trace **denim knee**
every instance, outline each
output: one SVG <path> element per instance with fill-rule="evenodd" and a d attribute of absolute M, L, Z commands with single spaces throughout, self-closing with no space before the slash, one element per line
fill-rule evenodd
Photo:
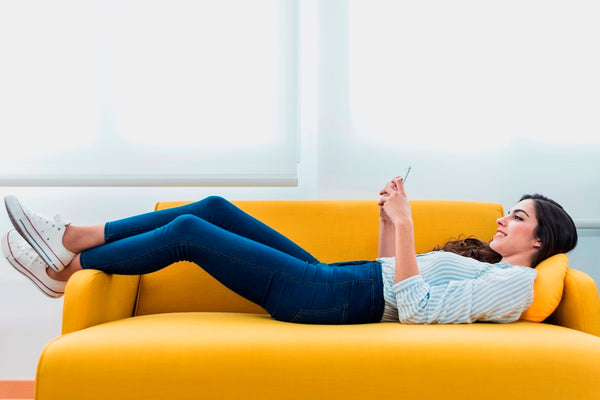
<path fill-rule="evenodd" d="M 227 209 L 231 204 L 229 201 L 222 197 L 213 195 L 214 196 L 209 196 L 198 202 L 196 204 L 206 207 L 212 211 L 218 213 L 223 210 Z"/>
<path fill-rule="evenodd" d="M 200 232 L 199 227 L 199 223 L 204 220 L 191 214 L 185 214 L 175 218 L 172 222 L 164 226 L 165 232 L 171 240 L 184 240 L 190 237 L 197 238 Z"/>

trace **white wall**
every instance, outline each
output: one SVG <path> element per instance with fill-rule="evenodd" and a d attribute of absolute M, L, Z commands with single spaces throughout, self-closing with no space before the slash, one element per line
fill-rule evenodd
<path fill-rule="evenodd" d="M 596 141 L 586 142 L 563 140 L 559 142 L 530 139 L 498 132 L 495 120 L 481 120 L 481 136 L 495 144 L 476 151 L 469 150 L 469 143 L 449 149 L 436 144 L 435 134 L 451 135 L 452 131 L 443 123 L 428 125 L 431 147 L 416 146 L 409 130 L 400 130 L 397 135 L 371 136 L 354 124 L 351 118 L 348 83 L 351 75 L 346 65 L 348 47 L 334 26 L 346 23 L 348 1 L 333 0 L 324 2 L 307 1 L 302 3 L 322 12 L 320 22 L 303 14 L 305 24 L 319 25 L 317 30 L 302 36 L 302 51 L 306 58 L 302 67 L 301 102 L 301 138 L 299 188 L 0 188 L 0 195 L 16 194 L 31 208 L 49 214 L 59 212 L 77 224 L 97 223 L 151 210 L 157 200 L 196 200 L 212 193 L 235 199 L 377 199 L 377 192 L 390 177 L 403 173 L 408 165 L 413 165 L 407 184 L 408 195 L 414 199 L 451 199 L 499 202 L 507 209 L 524 193 L 541 192 L 560 202 L 575 219 L 600 218 L 600 169 L 597 161 L 600 157 L 600 144 Z M 33 378 L 38 357 L 45 344 L 60 334 L 62 300 L 47 299 L 28 281 L 11 268 L 4 259 L 0 259 L 0 378 Z M 600 283 L 600 230 L 580 230 L 580 245 L 570 256 L 572 266 L 586 272 Z M 575 126 L 600 131 L 597 115 L 598 99 L 580 93 L 572 101 L 591 111 L 582 113 Z M 432 104 L 428 115 L 459 113 L 456 104 Z M 508 131 L 514 121 L 523 122 L 522 117 L 499 115 Z M 5 213 L 0 212 L 0 229 L 7 230 L 10 225 Z M 554 76 L 558 82 L 572 82 L 572 70 L 565 75 Z M 490 102 L 511 100 L 494 94 L 480 100 Z M 451 97 L 453 87 L 439 87 L 440 94 Z M 586 82 L 599 94 L 597 77 Z M 458 103 L 471 101 L 455 95 Z M 562 136 L 569 139 L 569 129 L 565 129 Z M 425 70 L 422 75 L 413 78 L 428 79 Z M 4 152 L 16 150 L 3 147 Z"/>

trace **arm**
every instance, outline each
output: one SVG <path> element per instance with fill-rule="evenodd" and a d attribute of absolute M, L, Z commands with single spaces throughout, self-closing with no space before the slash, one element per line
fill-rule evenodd
<path fill-rule="evenodd" d="M 378 258 L 387 257 L 394 257 L 395 253 L 395 244 L 394 237 L 395 239 L 394 229 L 393 225 L 387 216 L 382 206 L 380 206 L 379 238 L 378 245 Z"/>
<path fill-rule="evenodd" d="M 396 261 L 396 282 L 400 282 L 408 278 L 419 275 L 419 272 L 416 259 L 415 242 L 412 217 L 410 207 L 403 183 L 401 178 L 395 177 L 380 193 L 382 196 L 379 203 L 390 222 L 392 228 L 386 228 L 387 232 L 383 242 L 380 236 L 380 252 L 382 248 L 389 252 L 392 242 Z M 389 233 L 393 229 L 393 236 Z M 384 228 L 380 228 L 380 234 Z"/>
<path fill-rule="evenodd" d="M 600 298 L 598 294 L 598 290 L 594 281 L 590 276 L 583 272 L 575 269 L 569 268 L 567 271 L 564 282 L 565 285 L 561 301 L 554 313 L 550 316 L 548 321 L 553 324 L 567 327 L 600 336 Z"/>
<path fill-rule="evenodd" d="M 123 275 L 110 275 L 97 270 L 83 270 L 77 272 L 69 279 L 66 289 L 63 308 L 63 320 L 62 333 L 65 334 L 103 323 L 133 316 L 136 305 L 140 275 L 127 276 Z"/>
<path fill-rule="evenodd" d="M 512 267 L 508 268 L 496 268 L 488 271 L 475 279 L 452 280 L 443 284 L 429 285 L 419 275 L 398 283 L 393 286 L 398 306 L 399 321 L 406 324 L 457 323 L 469 323 L 477 321 L 483 321 L 507 323 L 516 321 L 532 302 L 533 294 L 532 287 L 536 274 L 533 269 L 521 267 Z"/>

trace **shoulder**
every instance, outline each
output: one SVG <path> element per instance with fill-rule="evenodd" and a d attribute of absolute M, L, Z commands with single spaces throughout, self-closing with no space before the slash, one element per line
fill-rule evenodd
<path fill-rule="evenodd" d="M 531 290 L 537 274 L 535 269 L 518 265 L 513 265 L 506 263 L 499 263 L 497 264 L 492 264 L 492 267 L 484 271 L 480 276 L 481 284 L 486 284 L 500 285 L 506 287 L 511 287 L 515 289 L 520 288 L 524 290 Z"/>
<path fill-rule="evenodd" d="M 422 260 L 426 262 L 444 262 L 451 263 L 459 265 L 461 264 L 468 265 L 485 265 L 489 266 L 493 264 L 481 262 L 475 259 L 470 257 L 466 257 L 452 252 L 448 252 L 441 250 L 437 251 L 433 251 L 417 255 L 417 258 Z"/>
<path fill-rule="evenodd" d="M 494 264 L 495 270 L 500 273 L 511 274 L 516 274 L 528 276 L 534 279 L 537 275 L 537 271 L 533 268 L 520 265 L 513 265 L 506 262 L 499 262 L 501 263 Z"/>

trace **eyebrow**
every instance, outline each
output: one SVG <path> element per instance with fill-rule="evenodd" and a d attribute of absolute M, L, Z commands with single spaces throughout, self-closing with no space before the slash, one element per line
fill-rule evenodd
<path fill-rule="evenodd" d="M 516 210 L 511 210 L 513 211 L 508 213 L 510 214 L 511 213 L 521 212 L 525 214 L 526 216 L 530 218 L 529 214 L 524 210 L 522 209 L 514 209 Z"/>

